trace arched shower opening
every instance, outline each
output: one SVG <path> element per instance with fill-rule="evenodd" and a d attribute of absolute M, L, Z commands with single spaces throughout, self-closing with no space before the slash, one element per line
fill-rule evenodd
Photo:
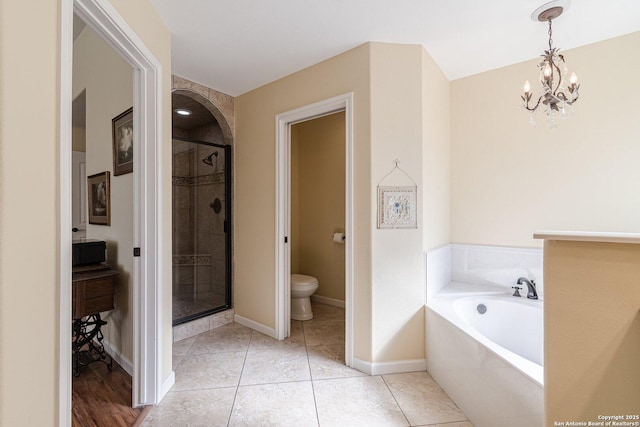
<path fill-rule="evenodd" d="M 232 308 L 231 237 L 231 174 L 232 134 L 226 119 L 211 102 L 197 93 L 186 90 L 175 90 L 172 95 L 172 189 L 173 239 L 172 243 L 173 257 L 172 271 L 173 279 L 173 309 L 172 324 L 176 325 Z"/>

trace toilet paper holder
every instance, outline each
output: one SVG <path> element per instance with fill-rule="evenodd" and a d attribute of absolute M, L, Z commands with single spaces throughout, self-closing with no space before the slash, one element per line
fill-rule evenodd
<path fill-rule="evenodd" d="M 344 233 L 341 233 L 338 232 L 334 233 L 332 238 L 333 242 L 341 244 L 344 244 L 345 240 L 345 237 Z"/>

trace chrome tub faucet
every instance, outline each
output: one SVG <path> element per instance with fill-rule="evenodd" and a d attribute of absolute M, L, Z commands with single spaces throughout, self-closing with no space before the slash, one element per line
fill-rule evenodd
<path fill-rule="evenodd" d="M 536 289 L 535 282 L 534 280 L 530 280 L 524 277 L 520 277 L 517 281 L 517 285 L 519 285 L 526 284 L 528 289 L 527 298 L 536 300 L 538 299 L 538 295 Z M 518 293 L 518 290 L 516 290 L 516 293 Z M 516 296 L 515 294 L 514 292 L 514 296 Z M 521 295 L 516 295 L 519 296 Z"/>

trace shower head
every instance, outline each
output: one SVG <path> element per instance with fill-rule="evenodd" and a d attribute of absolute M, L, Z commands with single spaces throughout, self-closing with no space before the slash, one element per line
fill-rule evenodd
<path fill-rule="evenodd" d="M 216 159 L 218 155 L 218 151 L 214 151 L 214 152 L 207 156 L 202 159 L 202 162 L 210 166 L 213 166 L 213 159 L 212 159 L 215 155 Z"/>

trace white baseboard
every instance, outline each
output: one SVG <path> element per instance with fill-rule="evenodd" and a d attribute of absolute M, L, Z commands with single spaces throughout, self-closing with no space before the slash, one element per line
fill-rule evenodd
<path fill-rule="evenodd" d="M 119 352 L 105 339 L 104 339 L 102 343 L 106 352 L 112 357 L 114 361 L 120 365 L 130 376 L 133 376 L 133 366 L 131 361 Z"/>
<path fill-rule="evenodd" d="M 275 329 L 239 315 L 235 313 L 234 318 L 235 322 L 264 334 L 273 338 L 276 339 L 277 335 Z"/>
<path fill-rule="evenodd" d="M 369 375 L 380 375 L 411 372 L 426 371 L 426 365 L 427 367 L 426 359 L 415 359 L 385 362 L 368 362 L 354 357 L 353 362 L 353 368 Z"/>
<path fill-rule="evenodd" d="M 364 361 L 355 357 L 354 356 L 353 361 L 352 368 L 366 374 L 371 375 L 371 362 Z"/>
<path fill-rule="evenodd" d="M 158 401 L 158 405 L 173 386 L 175 383 L 175 372 L 173 371 L 172 370 L 170 374 L 162 384 L 160 394 Z"/>
<path fill-rule="evenodd" d="M 318 295 L 312 295 L 311 297 L 311 301 L 337 307 L 344 309 L 345 307 L 345 302 L 343 301 L 331 298 Z"/>

